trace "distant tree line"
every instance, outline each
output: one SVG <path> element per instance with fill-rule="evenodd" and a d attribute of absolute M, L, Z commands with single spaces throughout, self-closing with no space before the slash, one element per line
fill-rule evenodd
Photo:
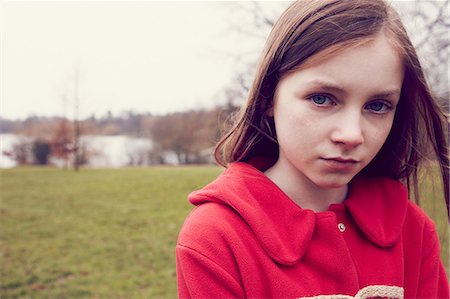
<path fill-rule="evenodd" d="M 137 113 L 129 111 L 116 116 L 109 112 L 104 116 L 99 118 L 93 116 L 79 122 L 81 135 L 96 135 L 107 136 L 124 135 L 132 137 L 148 138 L 154 146 L 144 155 L 148 155 L 146 159 L 139 157 L 129 157 L 131 161 L 150 161 L 150 164 L 167 164 L 166 157 L 168 152 L 175 155 L 179 164 L 208 163 L 212 162 L 212 148 L 226 128 L 233 113 L 237 111 L 238 107 L 229 102 L 228 104 L 210 109 L 204 109 L 192 110 L 161 115 L 153 115 L 149 113 Z M 24 137 L 13 148 L 10 152 L 3 152 L 13 158 L 19 164 L 31 164 L 44 165 L 48 164 L 51 158 L 59 159 L 68 168 L 73 161 L 74 147 L 74 124 L 69 119 L 58 117 L 45 117 L 33 116 L 22 120 L 11 120 L 0 118 L 0 133 L 10 133 Z M 89 160 L 89 152 L 80 144 L 79 154 L 80 164 L 86 164 Z"/>

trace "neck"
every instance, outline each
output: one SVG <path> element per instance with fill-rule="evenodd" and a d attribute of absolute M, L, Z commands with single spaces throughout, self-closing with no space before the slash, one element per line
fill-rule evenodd
<path fill-rule="evenodd" d="M 320 212 L 327 211 L 331 204 L 335 204 L 342 203 L 346 197 L 348 187 L 347 185 L 337 188 L 321 188 L 315 184 L 292 166 L 286 167 L 277 162 L 265 172 L 265 175 L 272 181 L 292 200 L 303 209 L 309 209 L 315 212 Z"/>

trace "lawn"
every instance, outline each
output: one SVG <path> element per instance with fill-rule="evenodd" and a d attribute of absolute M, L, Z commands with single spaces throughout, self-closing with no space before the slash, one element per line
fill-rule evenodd
<path fill-rule="evenodd" d="M 174 249 L 179 229 L 191 208 L 186 199 L 188 193 L 206 184 L 221 172 L 220 167 L 165 167 L 118 169 L 82 169 L 78 174 L 72 171 L 49 168 L 20 168 L 0 171 L 1 204 L 0 209 L 1 234 L 0 238 L 1 298 L 176 298 L 176 288 Z M 423 206 L 436 220 L 441 238 L 443 259 L 448 262 L 448 228 L 444 208 L 431 200 L 423 201 Z M 439 195 L 429 180 L 425 180 L 427 198 L 431 199 Z"/>
<path fill-rule="evenodd" d="M 176 292 L 174 249 L 178 233 L 184 219 L 191 209 L 186 198 L 189 192 L 204 185 L 219 173 L 221 169 L 214 167 L 195 167 L 167 168 L 160 167 L 112 170 L 83 169 L 78 173 L 56 169 L 42 168 L 26 168 L 1 171 L 1 261 L 1 298 L 153 298 L 158 297 L 175 298 Z"/>

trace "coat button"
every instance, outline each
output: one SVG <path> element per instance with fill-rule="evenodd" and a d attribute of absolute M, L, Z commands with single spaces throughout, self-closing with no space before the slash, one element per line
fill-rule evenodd
<path fill-rule="evenodd" d="M 346 229 L 346 228 L 345 224 L 341 223 L 339 223 L 338 226 L 338 228 L 340 232 L 344 232 Z"/>

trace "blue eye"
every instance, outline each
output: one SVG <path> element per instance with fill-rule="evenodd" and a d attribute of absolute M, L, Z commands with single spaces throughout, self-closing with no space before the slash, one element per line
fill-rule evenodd
<path fill-rule="evenodd" d="M 318 95 L 313 95 L 309 97 L 310 101 L 311 99 L 313 103 L 320 106 L 327 105 L 332 105 L 333 103 L 333 102 L 329 96 L 325 95 L 317 94 Z"/>
<path fill-rule="evenodd" d="M 388 104 L 384 102 L 380 101 L 375 101 L 377 102 L 374 102 L 367 104 L 365 108 L 372 111 L 372 112 L 381 114 L 386 112 L 392 109 L 392 107 Z"/>

